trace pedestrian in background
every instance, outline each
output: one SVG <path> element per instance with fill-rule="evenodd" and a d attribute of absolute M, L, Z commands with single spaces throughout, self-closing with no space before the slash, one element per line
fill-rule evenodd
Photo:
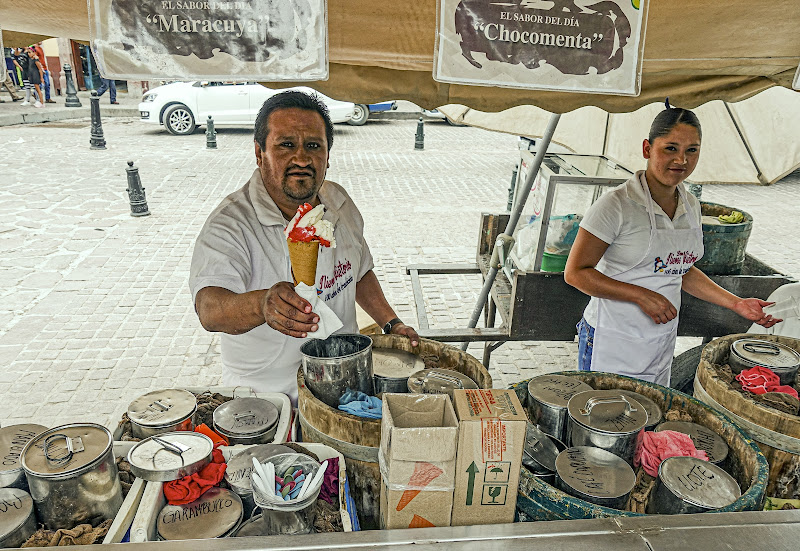
<path fill-rule="evenodd" d="M 25 93 L 25 98 L 21 105 L 26 106 L 31 104 L 30 100 L 31 98 L 31 85 L 28 76 L 28 68 L 30 61 L 30 59 L 26 51 L 21 48 L 17 48 L 13 58 L 14 64 L 18 71 L 18 77 L 20 80 Z"/>
<path fill-rule="evenodd" d="M 19 94 L 14 84 L 13 80 L 11 76 L 11 71 L 13 68 L 7 71 L 6 77 L 4 81 L 0 82 L 0 91 L 4 88 L 10 95 L 13 101 L 15 102 L 23 99 L 23 96 Z M 4 100 L 0 99 L 0 103 L 4 103 Z"/>
<path fill-rule="evenodd" d="M 34 88 L 37 95 L 38 99 L 34 104 L 35 107 L 39 108 L 43 107 L 44 96 L 40 87 L 43 79 L 43 67 L 36 54 L 35 50 L 31 47 L 27 48 L 28 62 L 28 67 L 27 65 L 29 86 Z"/>
<path fill-rule="evenodd" d="M 101 86 L 95 90 L 98 96 L 102 96 L 108 89 L 110 92 L 110 102 L 113 106 L 119 104 L 116 100 L 116 85 L 114 79 L 108 79 L 101 77 Z"/>
<path fill-rule="evenodd" d="M 57 103 L 51 99 L 51 94 L 50 90 L 51 86 L 50 81 L 50 72 L 49 72 L 45 54 L 42 47 L 42 41 L 32 46 L 43 68 L 42 80 L 43 87 L 44 89 L 45 103 Z"/>

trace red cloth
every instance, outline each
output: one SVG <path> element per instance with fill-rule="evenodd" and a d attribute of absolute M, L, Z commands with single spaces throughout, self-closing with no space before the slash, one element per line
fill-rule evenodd
<path fill-rule="evenodd" d="M 697 450 L 691 438 L 686 434 L 674 431 L 667 430 L 658 432 L 642 432 L 639 439 L 634 457 L 634 467 L 642 466 L 646 473 L 654 477 L 658 477 L 658 469 L 662 461 L 670 457 L 679 456 L 695 457 L 703 460 L 708 461 L 707 453 L 702 450 Z"/>
<path fill-rule="evenodd" d="M 219 484 L 223 477 L 227 467 L 222 453 L 216 446 L 213 452 L 212 462 L 197 473 L 171 482 L 165 483 L 163 488 L 164 494 L 169 504 L 174 505 L 181 505 L 193 502 L 209 489 Z"/>
<path fill-rule="evenodd" d="M 338 481 L 339 466 L 338 463 L 338 457 L 334 457 L 327 460 L 328 464 L 324 476 L 323 481 L 318 498 L 323 500 L 330 504 L 335 505 L 338 501 L 339 488 Z"/>
<path fill-rule="evenodd" d="M 762 366 L 754 366 L 756 367 L 744 370 L 734 378 L 741 383 L 744 389 L 756 394 L 763 394 L 767 392 L 779 392 L 788 394 L 798 399 L 798 392 L 792 386 L 784 385 L 780 385 L 780 380 L 779 376 L 769 369 Z"/>

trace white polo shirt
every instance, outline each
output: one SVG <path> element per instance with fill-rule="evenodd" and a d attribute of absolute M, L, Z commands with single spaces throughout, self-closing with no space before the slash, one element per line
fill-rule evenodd
<path fill-rule="evenodd" d="M 197 238 L 191 264 L 189 284 L 194 302 L 198 290 L 210 286 L 221 287 L 237 293 L 270 288 L 280 281 L 292 281 L 288 249 L 283 231 L 287 223 L 280 211 L 265 189 L 259 171 L 255 170 L 253 175 L 244 187 L 225 198 L 209 217 Z M 363 219 L 352 200 L 341 186 L 331 181 L 325 181 L 318 196 L 327 209 L 323 218 L 334 224 L 335 249 L 320 247 L 315 285 L 321 297 L 343 322 L 343 327 L 337 332 L 358 333 L 355 308 L 355 285 L 373 266 L 373 259 L 363 235 Z M 297 401 L 296 373 L 301 363 L 300 346 L 308 340 L 287 336 L 271 328 L 265 323 L 241 335 L 222 334 L 221 341 L 224 386 L 245 386 L 261 392 L 280 392 L 289 395 L 294 405 Z"/>
<path fill-rule="evenodd" d="M 639 171 L 625 183 L 602 195 L 590 208 L 580 223 L 580 227 L 610 245 L 595 268 L 610 277 L 628 270 L 641 262 L 648 249 L 650 233 L 650 221 L 647 212 L 648 197 L 643 186 L 647 185 L 644 176 L 644 171 Z M 700 223 L 701 217 L 700 202 L 689 192 L 684 194 L 688 199 L 688 207 L 680 197 L 674 218 L 670 219 L 657 203 L 653 202 L 657 229 L 687 229 L 691 227 L 688 216 L 694 216 Z M 597 322 L 597 299 L 592 297 L 584 312 L 584 318 L 594 328 Z"/>

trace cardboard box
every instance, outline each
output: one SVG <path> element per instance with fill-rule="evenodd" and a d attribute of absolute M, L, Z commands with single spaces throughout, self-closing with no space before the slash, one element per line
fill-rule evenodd
<path fill-rule="evenodd" d="M 384 393 L 383 398 L 383 410 L 379 458 L 381 469 L 381 529 L 449 526 L 452 511 L 458 429 L 458 422 L 448 395 L 425 395 Z"/>
<path fill-rule="evenodd" d="M 459 434 L 452 525 L 457 526 L 505 523 L 513 522 L 516 505 L 520 471 L 525 440 L 527 416 L 514 390 L 489 389 L 481 390 L 455 390 L 453 398 L 459 422 Z"/>

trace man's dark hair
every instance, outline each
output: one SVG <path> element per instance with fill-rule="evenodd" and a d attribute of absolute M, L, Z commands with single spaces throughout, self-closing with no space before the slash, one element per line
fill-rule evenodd
<path fill-rule="evenodd" d="M 296 90 L 288 90 L 274 95 L 267 99 L 262 106 L 255 121 L 254 130 L 254 140 L 263 150 L 266 145 L 266 140 L 269 130 L 267 122 L 270 114 L 277 110 L 295 108 L 318 112 L 324 120 L 328 150 L 332 149 L 333 139 L 333 125 L 327 107 L 318 94 L 311 94 Z"/>
<path fill-rule="evenodd" d="M 686 124 L 693 127 L 697 130 L 699 138 L 702 138 L 702 134 L 700 122 L 695 113 L 687 109 L 672 107 L 668 107 L 657 115 L 652 122 L 648 138 L 648 141 L 652 144 L 654 139 L 665 136 L 671 132 L 673 128 L 679 124 Z"/>

